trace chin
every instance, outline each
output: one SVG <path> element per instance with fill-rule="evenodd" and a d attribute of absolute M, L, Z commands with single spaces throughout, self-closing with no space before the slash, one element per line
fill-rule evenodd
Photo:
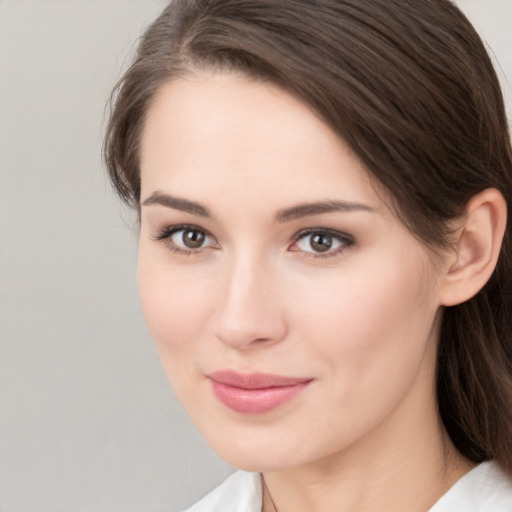
<path fill-rule="evenodd" d="M 260 472 L 290 468 L 300 465 L 308 459 L 307 454 L 303 452 L 303 442 L 297 443 L 286 428 L 279 431 L 269 426 L 260 425 L 255 428 L 234 428 L 230 427 L 220 428 L 216 431 L 207 427 L 203 429 L 198 425 L 201 434 L 215 453 L 228 464 L 235 468 L 249 472 Z"/>
<path fill-rule="evenodd" d="M 288 468 L 295 465 L 294 464 L 286 463 L 286 458 L 282 458 L 276 459 L 275 456 L 270 453 L 262 452 L 257 453 L 253 450 L 248 449 L 244 451 L 238 450 L 240 451 L 226 450 L 218 451 L 214 449 L 218 456 L 231 466 L 237 469 L 248 472 L 263 472 Z"/>

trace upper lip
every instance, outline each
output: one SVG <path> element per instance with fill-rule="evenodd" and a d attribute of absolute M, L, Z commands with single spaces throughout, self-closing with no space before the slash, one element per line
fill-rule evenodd
<path fill-rule="evenodd" d="M 275 387 L 283 387 L 306 383 L 312 380 L 311 378 L 305 378 L 289 377 L 266 373 L 241 373 L 231 370 L 221 370 L 207 375 L 213 381 L 233 387 L 250 390 L 263 389 Z"/>

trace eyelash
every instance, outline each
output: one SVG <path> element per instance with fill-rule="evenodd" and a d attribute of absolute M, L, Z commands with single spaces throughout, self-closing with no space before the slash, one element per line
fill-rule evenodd
<path fill-rule="evenodd" d="M 326 235 L 338 241 L 340 246 L 332 250 L 329 250 L 324 253 L 311 251 L 302 251 L 304 258 L 311 258 L 320 259 L 333 257 L 337 256 L 354 245 L 354 238 L 348 234 L 327 228 L 311 228 L 299 232 L 294 237 L 294 241 L 290 247 L 292 247 L 298 243 L 303 238 L 314 235 Z M 288 249 L 298 253 L 301 249 Z"/>
<path fill-rule="evenodd" d="M 293 236 L 293 240 L 288 250 L 295 252 L 302 252 L 303 258 L 311 258 L 320 259 L 333 257 L 340 254 L 353 245 L 355 241 L 352 236 L 341 232 L 326 228 L 311 228 L 299 232 Z M 164 242 L 167 247 L 174 253 L 184 256 L 192 256 L 211 246 L 201 247 L 194 249 L 186 249 L 179 247 L 171 240 L 172 236 L 179 232 L 188 230 L 198 232 L 211 239 L 216 240 L 209 232 L 198 226 L 192 225 L 179 225 L 177 226 L 167 227 L 158 232 L 153 238 L 156 241 Z M 298 244 L 302 239 L 313 235 L 321 235 L 331 237 L 339 243 L 339 246 L 333 250 L 328 250 L 324 253 L 312 251 L 303 251 L 291 248 Z"/>
<path fill-rule="evenodd" d="M 185 256 L 190 256 L 198 253 L 207 247 L 202 247 L 195 249 L 186 249 L 176 246 L 171 239 L 174 234 L 187 230 L 201 233 L 207 237 L 214 239 L 214 237 L 208 232 L 198 226 L 192 225 L 178 225 L 180 226 L 167 227 L 160 231 L 154 236 L 154 240 L 164 242 L 167 247 L 174 253 Z"/>

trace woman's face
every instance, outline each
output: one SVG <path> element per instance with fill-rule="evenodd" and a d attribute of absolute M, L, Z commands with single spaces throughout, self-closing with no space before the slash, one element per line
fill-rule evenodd
<path fill-rule="evenodd" d="M 143 311 L 171 385 L 198 428 L 216 452 L 234 466 L 251 471 L 298 466 L 359 449 L 430 427 L 425 418 L 435 416 L 433 375 L 438 334 L 440 277 L 426 248 L 411 235 L 386 206 L 386 194 L 373 183 L 359 160 L 308 107 L 276 86 L 233 75 L 203 74 L 163 85 L 149 111 L 141 142 L 141 226 L 138 275 Z"/>

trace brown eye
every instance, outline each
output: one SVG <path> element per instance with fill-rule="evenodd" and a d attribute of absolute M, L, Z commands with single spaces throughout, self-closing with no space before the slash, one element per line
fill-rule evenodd
<path fill-rule="evenodd" d="M 182 242 L 184 246 L 190 249 L 197 249 L 203 246 L 206 239 L 206 236 L 204 232 L 199 230 L 193 229 L 183 229 L 182 232 Z"/>
<path fill-rule="evenodd" d="M 199 252 L 199 250 L 209 247 L 218 247 L 214 237 L 210 235 L 205 231 L 198 227 L 190 226 L 182 226 L 178 227 L 168 228 L 156 236 L 156 240 L 165 240 L 175 251 L 190 252 Z"/>
<path fill-rule="evenodd" d="M 326 255 L 325 256 L 335 255 L 354 244 L 353 238 L 342 233 L 319 229 L 317 230 L 311 230 L 299 236 L 290 250 L 299 251 L 314 256 Z"/>
<path fill-rule="evenodd" d="M 331 249 L 333 244 L 333 239 L 332 235 L 326 234 L 316 234 L 310 236 L 310 245 L 312 249 L 316 252 L 325 252 Z"/>

